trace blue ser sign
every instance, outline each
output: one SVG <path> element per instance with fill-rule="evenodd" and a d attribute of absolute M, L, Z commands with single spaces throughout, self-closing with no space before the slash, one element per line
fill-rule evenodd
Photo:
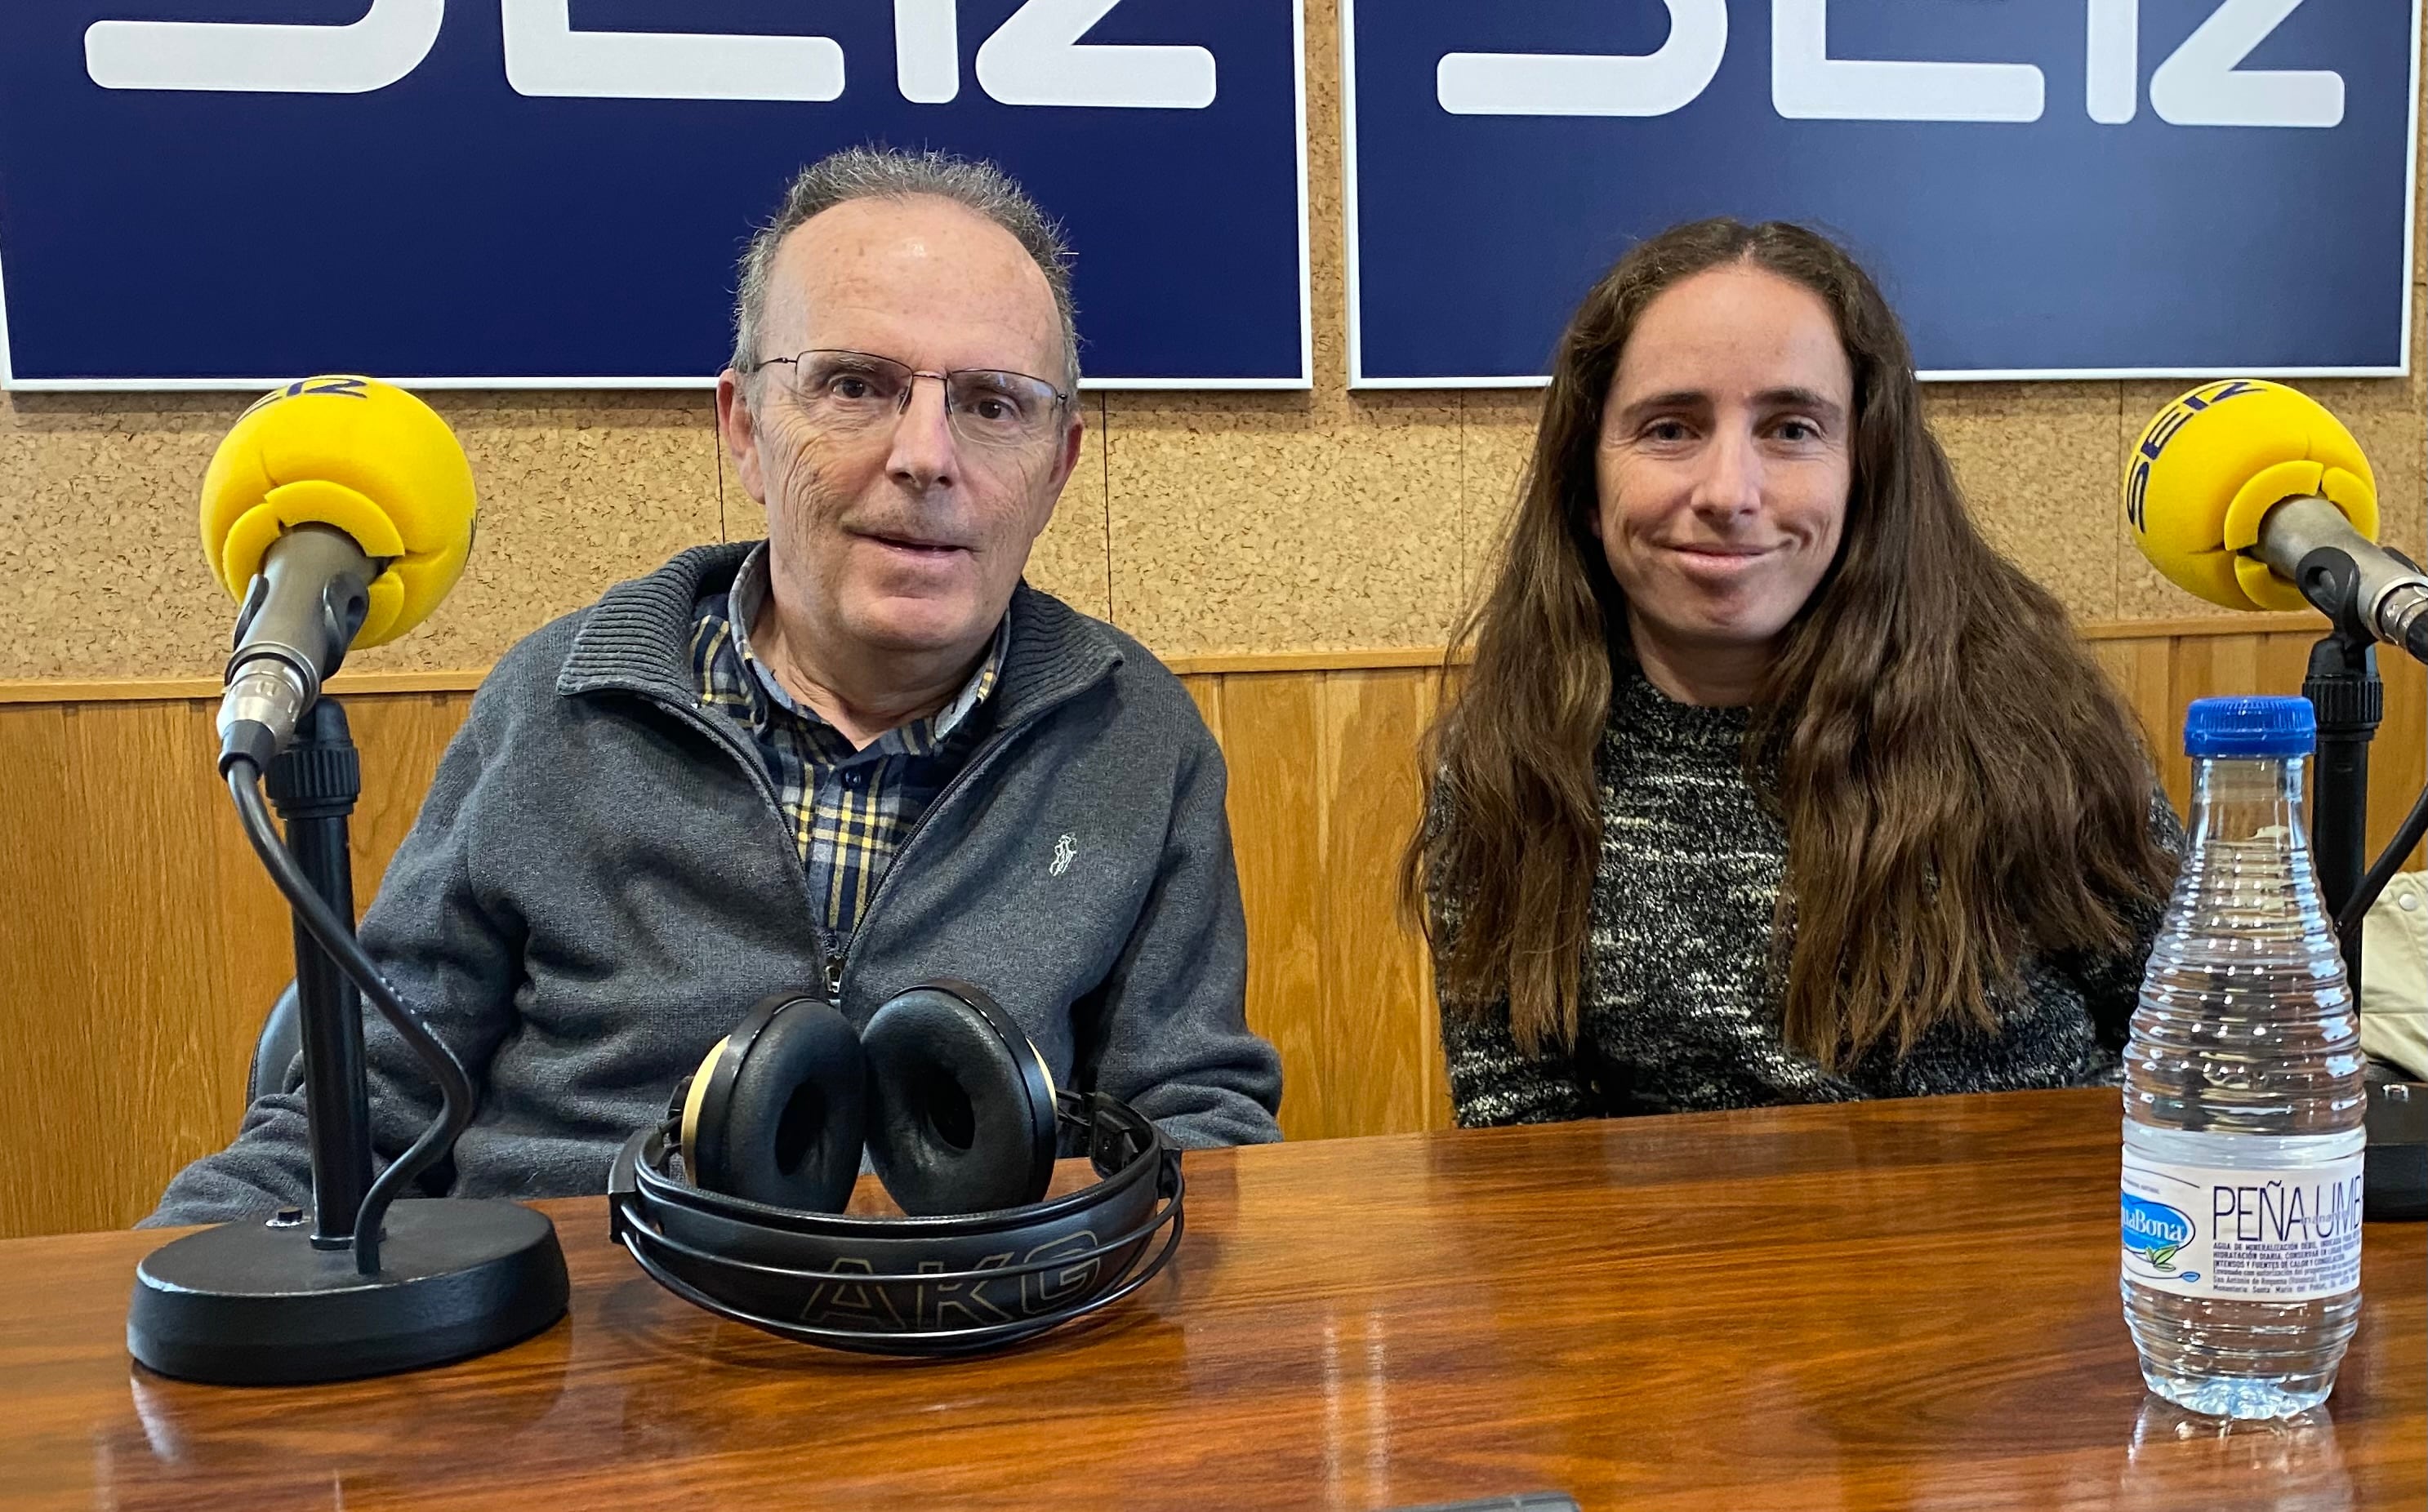
<path fill-rule="evenodd" d="M 868 0 L 863 5 L 771 6 L 756 0 L 44 0 L 0 6 L 0 274 L 5 274 L 6 377 L 13 387 L 253 386 L 311 370 L 363 370 L 435 386 L 685 386 L 708 382 L 725 362 L 735 256 L 795 171 L 828 151 L 868 140 L 995 159 L 1064 222 L 1075 247 L 1084 364 L 1095 385 L 1142 387 L 1304 387 L 1310 382 L 1301 0 Z"/>
<path fill-rule="evenodd" d="M 1835 232 L 1872 268 L 1904 317 L 1929 377 L 2195 376 L 2229 372 L 2394 374 L 2406 369 L 2420 0 L 1534 0 L 1520 6 L 1462 0 L 1340 0 L 1347 75 L 1352 382 L 1368 386 L 1482 386 L 1538 383 L 1567 314 L 1598 274 L 1632 242 L 1676 222 L 1713 215 L 1803 220 Z"/>

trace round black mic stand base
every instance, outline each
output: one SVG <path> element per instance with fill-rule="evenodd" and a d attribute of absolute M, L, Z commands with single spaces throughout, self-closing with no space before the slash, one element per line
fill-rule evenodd
<path fill-rule="evenodd" d="M 300 1384 L 410 1371 L 486 1353 L 530 1337 L 564 1316 L 568 1301 L 567 1273 L 552 1224 L 533 1210 L 507 1201 L 451 1199 L 398 1200 L 387 1211 L 377 1276 L 360 1275 L 353 1250 L 314 1248 L 306 1221 L 238 1222 L 204 1230 L 161 1246 L 139 1264 L 127 1324 L 128 1349 L 137 1360 L 161 1374 L 219 1385 Z"/>

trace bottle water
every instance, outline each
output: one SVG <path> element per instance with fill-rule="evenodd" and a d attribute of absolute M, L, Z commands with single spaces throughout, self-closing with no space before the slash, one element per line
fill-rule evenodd
<path fill-rule="evenodd" d="M 2123 1302 L 2148 1387 L 2195 1413 L 2236 1418 L 2289 1417 L 2324 1402 L 2357 1322 L 2365 1097 L 2356 1013 L 2331 921 L 2325 912 L 2302 816 L 2304 767 L 2316 743 L 2314 712 L 2305 698 L 2215 698 L 2194 701 L 2187 716 L 2186 745 L 2196 765 L 2190 848 L 2150 958 L 2126 1052 L 2122 1195 Z"/>

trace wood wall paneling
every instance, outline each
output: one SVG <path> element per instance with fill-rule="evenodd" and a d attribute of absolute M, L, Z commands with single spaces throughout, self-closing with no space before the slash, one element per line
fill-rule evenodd
<path fill-rule="evenodd" d="M 1317 699 L 1323 674 L 1292 673 L 1269 676 L 1225 675 L 1219 681 L 1222 740 L 1230 774 L 1229 807 L 1249 935 L 1249 996 L 1251 1026 L 1274 1043 L 1283 1058 L 1285 1087 L 1282 1119 L 1286 1136 L 1317 1137 L 1328 1131 L 1319 1115 L 1336 1094 L 1322 1053 L 1323 959 L 1321 930 L 1323 805 L 1316 778 L 1320 724 Z"/>
<path fill-rule="evenodd" d="M 211 773 L 216 744 L 207 709 L 182 701 L 23 707 L 0 711 L 0 746 L 20 782 L 5 826 L 9 885 L 0 936 L 8 973 L 10 1048 L 0 1080 L 21 1159 L 9 1161 L 0 1190 L 10 1231 L 101 1227 L 128 1221 L 131 1195 L 159 1184 L 183 1153 L 205 1149 L 232 1135 L 240 1105 L 242 1053 L 228 1053 L 267 1002 L 248 967 L 261 934 L 283 939 L 284 915 L 246 885 L 253 863 Z"/>
<path fill-rule="evenodd" d="M 1341 1135 L 1451 1127 L 1451 1112 L 1427 952 L 1401 920 L 1398 906 L 1401 851 L 1421 819 L 1422 796 L 1418 751 L 1440 691 L 1438 672 L 1349 672 L 1322 674 L 1322 761 L 1325 812 L 1321 925 L 1325 984 L 1322 1044 L 1334 1093 L 1319 1105 L 1325 1132 Z"/>
<path fill-rule="evenodd" d="M 10 1158 L 0 1162 L 0 1236 L 107 1227 L 116 1213 L 90 1219 L 65 1184 L 109 1200 L 111 1173 L 87 1165 L 80 1149 L 92 1144 L 131 1145 L 150 1136 L 123 1124 L 125 1110 L 96 1110 L 89 1099 L 90 985 L 96 975 L 85 937 L 87 865 L 65 763 L 69 709 L 57 705 L 0 707 L 0 756 L 9 774 L 0 785 L 0 961 L 6 961 L 7 1000 L 0 1017 L 8 1026 L 7 1053 L 0 1055 L 0 1107 L 7 1121 Z"/>
<path fill-rule="evenodd" d="M 348 703 L 350 723 L 363 759 L 363 795 L 352 821 L 357 902 L 367 902 L 375 892 L 387 863 L 411 828 L 447 745 L 468 714 L 471 695 L 462 692 L 352 698 Z"/>
<path fill-rule="evenodd" d="M 288 923 L 211 772 L 214 698 L 191 697 L 0 703 L 0 754 L 13 776 L 0 790 L 0 1000 L 10 1052 L 0 1056 L 0 1131 L 20 1158 L 0 1164 L 0 1236 L 117 1227 L 141 1216 L 173 1170 L 234 1134 L 249 1055 L 263 1012 L 292 968 Z M 1439 700 L 1440 672 L 1419 654 L 1390 652 L 1376 665 L 1324 668 L 1304 656 L 1183 664 L 1185 683 L 1226 753 L 1231 819 L 1250 936 L 1249 1017 L 1284 1057 L 1284 1132 L 1300 1139 L 1437 1129 L 1450 1123 L 1428 967 L 1420 940 L 1401 926 L 1395 899 L 1400 849 L 1419 816 L 1417 739 Z M 2315 631 L 2267 620 L 2255 634 L 2219 635 L 2209 624 L 2090 627 L 2092 651 L 2148 730 L 2170 797 L 2186 804 L 2190 769 L 2179 754 L 2182 706 L 2202 693 L 2296 688 Z M 469 704 L 469 692 L 412 684 L 390 692 L 358 679 L 347 704 L 365 763 L 365 795 L 354 820 L 357 897 L 368 902 Z M 2372 755 L 2372 834 L 2382 844 L 2428 774 L 2428 678 L 2417 665 L 2387 659 L 2388 715 Z"/>
<path fill-rule="evenodd" d="M 1230 808 L 1250 935 L 1251 1025 L 1276 1044 L 1284 1062 L 1283 1128 L 1294 1139 L 1448 1127 L 1450 1116 L 1429 969 L 1421 944 L 1402 928 L 1396 907 L 1397 856 L 1420 810 L 1416 743 L 1435 707 L 1439 675 L 1419 668 L 1197 676 L 1191 685 L 1219 683 L 1219 691 L 1199 701 L 1220 711 L 1211 723 L 1231 764 Z"/>

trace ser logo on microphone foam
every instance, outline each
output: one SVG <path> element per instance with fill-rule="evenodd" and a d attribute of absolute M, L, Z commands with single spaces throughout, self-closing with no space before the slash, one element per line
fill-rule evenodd
<path fill-rule="evenodd" d="M 2261 391 L 2260 386 L 2245 380 L 2231 380 L 2190 391 L 2160 413 L 2151 423 L 2140 439 L 2126 489 L 2127 518 L 2137 532 L 2146 532 L 2146 496 L 2152 467 L 2177 432 L 2198 414 L 2234 398 Z"/>
<path fill-rule="evenodd" d="M 298 381 L 266 394 L 243 411 L 240 419 L 273 403 L 304 396 L 347 398 L 367 401 L 370 399 L 369 380 L 357 377 L 336 377 Z"/>

